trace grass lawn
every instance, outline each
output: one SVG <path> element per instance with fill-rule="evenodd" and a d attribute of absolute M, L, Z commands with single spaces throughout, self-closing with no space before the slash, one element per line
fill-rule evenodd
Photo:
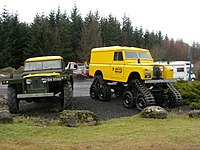
<path fill-rule="evenodd" d="M 70 127 L 56 125 L 56 121 L 52 126 L 35 126 L 33 123 L 34 118 L 22 118 L 16 117 L 13 124 L 0 124 L 0 149 L 3 150 L 17 149 L 32 150 L 38 149 L 43 150 L 89 150 L 87 149 L 110 150 L 142 149 L 155 150 L 200 150 L 200 119 L 195 119 L 189 118 L 185 115 L 178 115 L 170 114 L 168 119 L 150 119 L 140 118 L 137 116 L 115 119 L 110 120 L 101 122 L 99 126 L 83 126 L 74 128 Z"/>

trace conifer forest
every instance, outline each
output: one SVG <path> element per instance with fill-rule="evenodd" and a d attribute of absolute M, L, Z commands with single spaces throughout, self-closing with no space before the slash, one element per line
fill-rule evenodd
<path fill-rule="evenodd" d="M 0 19 L 0 68 L 11 67 L 18 68 L 23 65 L 24 60 L 30 57 L 49 55 L 60 55 L 64 57 L 66 61 L 89 62 L 91 49 L 96 47 L 115 46 L 128 46 L 149 49 L 155 61 L 189 60 L 190 56 L 190 50 L 192 50 L 194 62 L 198 62 L 198 58 L 200 58 L 200 44 L 195 41 L 191 47 L 188 43 L 184 43 L 182 39 L 176 40 L 166 35 L 163 35 L 161 31 L 150 31 L 134 25 L 130 18 L 125 15 L 119 20 L 111 14 L 106 17 L 102 17 L 99 11 L 93 12 L 89 11 L 85 17 L 82 17 L 78 9 L 75 5 L 69 14 L 61 12 L 59 7 L 56 11 L 52 10 L 48 15 L 40 14 L 36 14 L 32 23 L 20 22 L 18 14 L 14 14 L 5 9 L 1 10 Z"/>

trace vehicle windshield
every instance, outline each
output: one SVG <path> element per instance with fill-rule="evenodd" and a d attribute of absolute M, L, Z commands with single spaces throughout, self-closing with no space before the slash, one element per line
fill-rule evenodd
<path fill-rule="evenodd" d="M 24 70 L 27 71 L 31 71 L 42 70 L 46 70 L 57 69 L 61 68 L 61 60 L 49 60 L 47 61 L 43 61 L 27 62 L 26 61 L 25 66 Z"/>
<path fill-rule="evenodd" d="M 190 67 L 187 67 L 187 72 L 189 75 L 190 69 Z M 194 68 L 191 68 L 191 74 L 193 74 L 193 73 L 192 69 Z"/>
<path fill-rule="evenodd" d="M 125 55 L 127 59 L 133 58 L 134 59 L 139 59 L 137 58 L 144 59 L 151 60 L 151 58 L 150 53 L 146 52 L 125 52 Z"/>
<path fill-rule="evenodd" d="M 150 53 L 146 52 L 138 52 L 139 58 L 144 59 L 150 60 L 151 58 Z"/>

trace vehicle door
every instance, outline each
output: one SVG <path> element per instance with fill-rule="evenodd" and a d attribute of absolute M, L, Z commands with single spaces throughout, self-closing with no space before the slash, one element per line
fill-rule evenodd
<path fill-rule="evenodd" d="M 120 52 L 114 52 L 114 56 L 113 63 L 111 65 L 112 72 L 111 74 L 112 78 L 116 78 L 120 79 L 118 78 L 123 78 L 124 72 L 124 59 L 122 51 L 118 51 Z"/>

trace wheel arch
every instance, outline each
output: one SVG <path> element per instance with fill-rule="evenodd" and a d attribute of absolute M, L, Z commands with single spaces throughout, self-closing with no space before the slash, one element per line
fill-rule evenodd
<path fill-rule="evenodd" d="M 129 75 L 127 83 L 128 82 L 129 82 L 133 80 L 134 79 L 141 79 L 141 77 L 139 73 L 137 72 L 131 72 Z"/>
<path fill-rule="evenodd" d="M 97 70 L 94 75 L 95 76 L 102 76 L 103 79 L 103 74 L 101 70 Z"/>

